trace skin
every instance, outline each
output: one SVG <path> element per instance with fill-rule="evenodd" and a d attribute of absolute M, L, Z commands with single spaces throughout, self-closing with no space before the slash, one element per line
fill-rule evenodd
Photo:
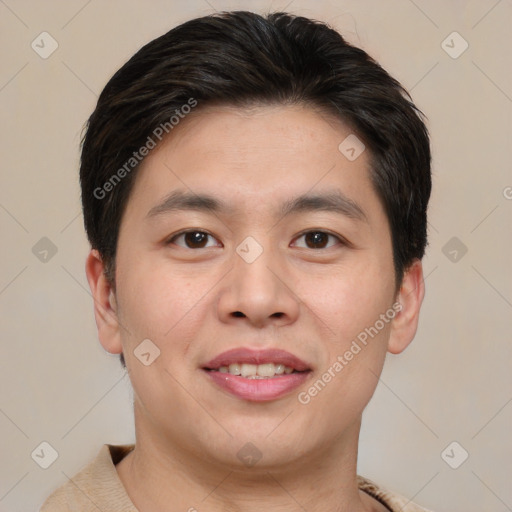
<path fill-rule="evenodd" d="M 86 262 L 86 272 L 95 301 L 95 313 L 101 345 L 112 354 L 124 353 L 133 388 L 137 447 L 117 465 L 118 474 L 135 506 L 142 512 L 197 510 L 355 511 L 386 510 L 382 505 L 357 489 L 356 476 L 357 448 L 362 413 L 375 390 L 387 352 L 401 353 L 414 337 L 424 290 L 421 261 L 414 261 L 406 272 L 400 289 L 396 291 L 390 230 L 385 212 L 370 182 L 368 150 L 351 163 L 337 148 L 351 132 L 347 127 L 306 106 L 263 106 L 244 110 L 227 107 L 205 107 L 183 120 L 165 141 L 146 158 L 139 171 L 121 223 L 117 252 L 115 293 L 103 274 L 104 268 L 99 252 L 92 250 Z M 306 383 L 283 398 L 259 404 L 237 398 L 216 386 L 200 368 L 224 350 L 241 347 L 286 349 L 308 363 L 312 370 Z M 359 333 L 374 323 L 398 299 L 403 309 L 306 406 L 298 402 L 297 393 L 306 390 L 346 351 Z M 324 193 L 338 190 L 360 206 L 367 220 L 358 220 L 333 211 L 305 211 L 282 217 L 276 207 L 303 193 Z M 148 212 L 174 190 L 211 195 L 226 202 L 232 210 L 214 214 L 202 211 L 173 211 L 147 218 Z M 236 247 L 250 235 L 264 248 L 262 254 L 250 265 L 237 254 Z M 134 356 L 135 348 L 147 337 L 160 348 L 160 356 L 147 367 Z M 172 236 L 187 228 L 211 234 L 205 248 L 190 248 L 190 238 Z M 257 464 L 248 469 L 236 454 L 249 441 L 263 454 Z M 330 237 L 318 247 L 303 235 L 305 230 L 324 231 L 341 238 Z"/>

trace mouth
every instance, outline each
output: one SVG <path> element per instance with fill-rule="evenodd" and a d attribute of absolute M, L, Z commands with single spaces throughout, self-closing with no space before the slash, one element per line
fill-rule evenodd
<path fill-rule="evenodd" d="M 202 369 L 216 386 L 240 399 L 251 401 L 268 401 L 283 397 L 300 385 L 310 376 L 312 369 L 305 362 L 288 352 L 276 349 L 259 351 L 241 348 L 231 350 L 223 353 L 204 365 Z"/>
<path fill-rule="evenodd" d="M 216 368 L 204 368 L 208 371 L 217 371 L 220 373 L 228 373 L 231 375 L 240 376 L 249 379 L 264 379 L 273 378 L 280 375 L 286 375 L 300 372 L 292 367 L 279 363 L 250 364 L 238 362 Z"/>

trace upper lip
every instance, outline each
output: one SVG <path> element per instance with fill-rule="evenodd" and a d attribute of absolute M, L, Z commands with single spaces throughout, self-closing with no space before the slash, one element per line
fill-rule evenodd
<path fill-rule="evenodd" d="M 204 365 L 203 368 L 207 369 L 216 370 L 223 366 L 228 366 L 233 363 L 250 364 L 256 364 L 256 365 L 268 363 L 282 364 L 292 368 L 297 371 L 303 371 L 310 370 L 308 364 L 289 352 L 279 349 L 270 349 L 260 350 L 240 347 L 226 351 L 218 355 Z"/>

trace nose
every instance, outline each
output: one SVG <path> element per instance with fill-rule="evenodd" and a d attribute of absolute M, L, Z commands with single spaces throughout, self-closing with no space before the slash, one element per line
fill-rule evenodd
<path fill-rule="evenodd" d="M 256 260 L 249 263 L 237 254 L 233 255 L 233 268 L 222 282 L 218 304 L 218 314 L 221 321 L 232 324 L 246 323 L 254 327 L 261 328 L 269 326 L 283 326 L 295 322 L 299 314 L 300 300 L 293 291 L 293 287 L 282 263 L 280 264 L 277 258 L 273 256 L 270 250 L 265 250 Z"/>

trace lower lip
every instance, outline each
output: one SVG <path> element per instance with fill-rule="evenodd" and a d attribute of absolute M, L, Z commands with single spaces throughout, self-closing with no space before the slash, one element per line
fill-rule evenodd
<path fill-rule="evenodd" d="M 244 400 L 261 402 L 274 400 L 284 396 L 301 385 L 309 376 L 311 372 L 300 372 L 282 375 L 270 378 L 262 379 L 250 379 L 226 373 L 222 373 L 217 371 L 210 371 L 204 370 L 216 384 L 233 395 Z"/>

